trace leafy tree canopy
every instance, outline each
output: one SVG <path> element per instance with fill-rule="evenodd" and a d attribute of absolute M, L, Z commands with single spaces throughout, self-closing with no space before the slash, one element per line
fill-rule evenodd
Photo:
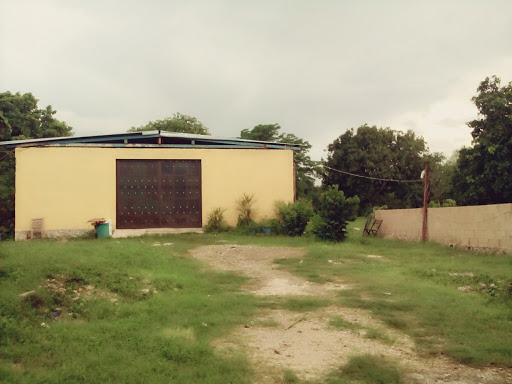
<path fill-rule="evenodd" d="M 50 105 L 40 110 L 37 105 L 38 101 L 30 92 L 25 94 L 5 92 L 0 94 L 0 141 L 36 138 L 68 136 L 72 135 L 72 128 L 65 123 L 54 118 L 56 112 Z M 12 236 L 14 231 L 14 195 L 15 173 L 15 163 L 13 151 L 2 148 L 0 152 L 0 233 L 7 236 Z"/>
<path fill-rule="evenodd" d="M 430 201 L 434 200 L 443 203 L 448 200 L 452 199 L 455 195 L 452 182 L 456 171 L 456 164 L 459 152 L 460 151 L 456 151 L 447 159 L 442 155 L 438 153 L 433 154 L 434 161 L 431 161 L 430 172 Z"/>
<path fill-rule="evenodd" d="M 477 89 L 478 94 L 471 99 L 479 111 L 479 118 L 469 122 L 468 126 L 473 129 L 471 133 L 473 139 L 471 147 L 461 149 L 457 162 L 457 170 L 454 176 L 453 185 L 458 202 L 463 205 L 476 204 L 492 204 L 512 202 L 512 81 L 501 87 L 501 81 L 496 75 L 482 81 Z"/>
<path fill-rule="evenodd" d="M 318 169 L 317 163 L 311 159 L 308 153 L 311 148 L 311 144 L 291 133 L 280 133 L 281 128 L 279 124 L 267 124 L 265 125 L 258 125 L 251 129 L 245 129 L 241 131 L 240 138 L 249 140 L 274 142 L 281 143 L 298 144 L 302 146 L 301 150 L 294 152 L 294 161 L 296 165 L 296 188 L 298 197 L 308 197 L 313 198 L 316 191 L 314 184 L 314 177 L 315 173 Z"/>
<path fill-rule="evenodd" d="M 9 141 L 11 137 L 12 133 L 12 129 L 7 119 L 3 114 L 3 113 L 0 109 L 0 141 Z"/>
<path fill-rule="evenodd" d="M 172 132 L 196 134 L 210 135 L 209 129 L 202 124 L 197 118 L 179 113 L 176 113 L 171 117 L 160 120 L 151 121 L 145 125 L 130 128 L 127 132 L 133 132 L 148 131 L 159 130 Z"/>
<path fill-rule="evenodd" d="M 280 134 L 279 132 L 281 128 L 279 124 L 268 124 L 264 125 L 258 125 L 251 129 L 245 129 L 241 131 L 240 138 L 242 139 L 262 141 L 278 142 L 280 138 Z"/>
<path fill-rule="evenodd" d="M 435 163 L 441 161 L 441 156 L 437 154 L 431 155 L 423 138 L 417 137 L 413 131 L 402 132 L 374 126 L 362 125 L 357 130 L 351 129 L 340 136 L 329 145 L 325 171 L 323 178 L 323 185 L 338 185 L 348 196 L 359 195 L 362 214 L 369 212 L 373 206 L 386 205 L 391 208 L 405 208 L 422 206 L 423 197 L 423 186 L 421 182 L 407 183 L 401 183 L 361 178 L 342 173 L 336 170 L 382 179 L 409 180 L 418 180 L 426 162 Z"/>
<path fill-rule="evenodd" d="M 9 92 L 0 93 L 0 138 L 3 140 L 12 140 L 51 137 L 59 137 L 72 135 L 72 128 L 65 123 L 54 118 L 56 112 L 50 105 L 40 110 L 37 105 L 38 101 L 31 93 L 20 94 L 20 93 L 13 94 Z"/>

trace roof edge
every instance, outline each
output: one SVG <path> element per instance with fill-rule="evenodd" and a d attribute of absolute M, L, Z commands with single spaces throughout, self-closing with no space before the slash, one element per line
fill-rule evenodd
<path fill-rule="evenodd" d="M 304 146 L 300 144 L 269 142 L 236 138 L 220 137 L 206 135 L 182 133 L 166 131 L 155 130 L 151 131 L 128 132 L 117 134 L 75 136 L 57 137 L 4 141 L 0 142 L 0 147 L 5 147 L 9 149 L 18 147 L 35 146 L 44 146 L 44 145 L 73 143 L 92 144 L 111 143 L 114 141 L 123 141 L 127 145 L 130 140 L 158 138 L 189 140 L 191 145 L 195 145 L 212 146 L 216 145 L 243 146 L 254 146 L 263 148 L 278 149 L 290 149 L 299 150 Z M 179 142 L 175 144 L 184 144 Z M 159 144 L 162 141 L 158 140 Z"/>

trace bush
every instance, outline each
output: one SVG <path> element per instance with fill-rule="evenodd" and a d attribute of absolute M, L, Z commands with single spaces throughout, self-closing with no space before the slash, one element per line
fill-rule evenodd
<path fill-rule="evenodd" d="M 322 193 L 320 197 L 318 215 L 314 216 L 312 221 L 314 234 L 321 239 L 338 242 L 345 240 L 345 229 L 348 221 L 352 221 L 356 219 L 360 201 L 357 195 L 347 199 L 342 191 L 338 190 L 338 185 L 331 185 L 326 191 Z"/>
<path fill-rule="evenodd" d="M 380 206 L 374 206 L 373 208 L 373 212 L 377 211 L 378 210 L 387 210 L 388 208 L 388 206 L 387 205 L 384 205 Z"/>
<path fill-rule="evenodd" d="M 455 200 L 451 199 L 445 199 L 442 203 L 438 201 L 433 201 L 435 200 L 430 201 L 428 205 L 428 208 L 432 208 L 449 207 L 456 207 L 457 205 Z"/>
<path fill-rule="evenodd" d="M 248 195 L 244 193 L 241 198 L 237 202 L 237 209 L 239 213 L 238 220 L 238 227 L 244 226 L 248 226 L 254 222 L 254 209 L 253 207 L 255 202 L 254 195 Z"/>
<path fill-rule="evenodd" d="M 456 207 L 457 205 L 455 200 L 451 199 L 445 199 L 442 205 L 442 207 Z"/>
<path fill-rule="evenodd" d="M 255 235 L 263 233 L 263 227 L 268 228 L 270 228 L 268 226 L 262 223 L 255 223 L 257 222 L 251 220 L 248 224 L 242 224 L 239 219 L 239 221 L 237 226 L 234 230 L 234 234 L 235 233 L 243 235 Z"/>
<path fill-rule="evenodd" d="M 374 206 L 372 210 L 367 216 L 367 217 L 371 217 L 372 220 L 375 220 L 375 212 L 378 210 L 387 210 L 388 208 L 388 206 L 387 205 L 384 205 L 380 206 Z M 349 221 L 352 221 L 356 219 L 354 219 L 349 219 Z"/>
<path fill-rule="evenodd" d="M 268 227 L 272 228 L 271 229 L 271 233 L 277 235 L 285 233 L 284 232 L 284 227 L 282 221 L 277 219 L 270 219 L 268 222 Z"/>
<path fill-rule="evenodd" d="M 289 236 L 301 236 L 304 232 L 307 225 L 314 213 L 314 211 L 311 201 L 304 199 L 300 199 L 294 203 L 282 204 L 279 207 L 279 211 L 282 224 L 282 231 Z"/>
<path fill-rule="evenodd" d="M 229 228 L 227 224 L 224 219 L 224 215 L 225 210 L 221 208 L 216 208 L 208 215 L 207 222 L 205 228 L 205 232 L 226 232 Z"/>

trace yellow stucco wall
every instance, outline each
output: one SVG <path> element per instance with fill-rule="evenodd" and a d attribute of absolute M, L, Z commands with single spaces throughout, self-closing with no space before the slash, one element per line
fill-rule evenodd
<path fill-rule="evenodd" d="M 273 205 L 276 200 L 292 201 L 294 196 L 293 185 L 293 154 L 291 150 L 239 149 L 186 149 L 164 148 L 109 148 L 87 147 L 33 147 L 16 149 L 16 203 L 15 231 L 29 231 L 32 218 L 44 217 L 44 230 L 72 230 L 93 228 L 86 221 L 95 217 L 102 217 L 112 220 L 114 230 L 116 226 L 116 159 L 200 159 L 202 166 L 202 216 L 204 225 L 211 210 L 217 207 L 226 208 L 225 217 L 230 225 L 236 225 L 237 218 L 236 201 L 244 193 L 255 195 L 256 220 L 260 220 L 273 217 Z"/>

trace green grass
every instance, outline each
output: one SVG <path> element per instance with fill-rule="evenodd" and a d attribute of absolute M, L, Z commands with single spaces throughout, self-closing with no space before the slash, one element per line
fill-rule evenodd
<path fill-rule="evenodd" d="M 394 363 L 385 359 L 371 355 L 353 356 L 347 364 L 338 371 L 333 372 L 328 377 L 327 384 L 355 383 L 368 384 L 399 384 L 403 383 L 401 371 L 399 367 Z"/>
<path fill-rule="evenodd" d="M 284 371 L 283 378 L 283 383 L 286 384 L 297 384 L 301 383 L 301 381 L 292 370 L 287 369 L 287 370 Z"/>
<path fill-rule="evenodd" d="M 360 324 L 347 321 L 340 316 L 335 316 L 329 321 L 329 325 L 333 327 L 338 329 L 342 329 L 357 330 L 363 328 Z"/>
<path fill-rule="evenodd" d="M 0 264 L 2 271 L 0 297 L 0 381 L 17 383 L 34 382 L 70 383 L 75 382 L 99 383 L 112 382 L 134 383 L 147 382 L 156 383 L 163 382 L 241 383 L 250 382 L 252 373 L 244 356 L 221 357 L 216 354 L 208 342 L 236 326 L 247 322 L 255 310 L 255 300 L 252 296 L 240 293 L 239 287 L 244 279 L 229 273 L 204 272 L 198 262 L 183 256 L 188 249 L 209 241 L 206 237 L 187 235 L 172 238 L 173 247 L 152 247 L 152 238 L 117 240 L 53 242 L 49 241 L 19 243 L 5 242 L 0 245 Z M 107 292 L 117 295 L 117 301 L 111 302 L 112 296 L 74 299 L 73 289 L 92 284 L 95 292 Z M 45 288 L 48 279 L 57 276 L 68 288 L 59 294 L 52 294 Z M 51 319 L 51 310 L 62 309 L 63 316 L 57 321 Z M 22 299 L 19 294 L 33 290 L 37 292 Z M 143 293 L 150 286 L 150 293 Z"/>
<path fill-rule="evenodd" d="M 329 303 L 329 301 L 320 299 L 307 297 L 303 298 L 299 297 L 293 297 L 287 299 L 282 302 L 281 307 L 288 310 L 292 311 L 303 312 L 313 311 L 320 308 L 327 306 Z"/>
<path fill-rule="evenodd" d="M 357 356 L 352 356 L 346 364 L 338 369 L 328 373 L 321 381 L 308 381 L 300 380 L 294 372 L 290 370 L 285 370 L 283 376 L 282 383 L 289 384 L 317 384 L 321 382 L 328 384 L 400 384 L 404 383 L 401 367 L 391 360 L 368 354 Z"/>
<path fill-rule="evenodd" d="M 342 244 L 310 243 L 310 239 L 303 241 L 308 253 L 299 264 L 297 259 L 289 259 L 279 265 L 312 281 L 331 281 L 339 279 L 355 288 L 339 292 L 339 304 L 368 309 L 387 324 L 413 337 L 421 352 L 433 355 L 444 354 L 459 362 L 476 366 L 493 365 L 512 366 L 512 300 L 509 288 L 512 283 L 512 257 L 508 255 L 485 254 L 468 252 L 430 243 L 412 243 L 375 238 L 363 237 L 361 231 L 353 231 L 353 226 L 364 228 L 364 222 L 361 218 L 348 228 L 350 238 Z M 456 288 L 467 285 L 473 287 L 471 292 L 461 292 Z M 379 259 L 366 257 L 370 254 L 384 256 Z"/>
<path fill-rule="evenodd" d="M 307 312 L 314 311 L 320 308 L 327 306 L 331 303 L 329 300 L 312 297 L 290 296 L 281 297 L 277 296 L 270 296 L 268 297 L 264 297 L 259 300 L 258 306 L 262 308 L 277 309 L 285 309 L 290 311 L 301 312 Z"/>
<path fill-rule="evenodd" d="M 275 236 L 230 234 L 184 235 L 115 240 L 96 240 L 13 242 L 0 242 L 0 382 L 12 383 L 53 382 L 59 383 L 150 382 L 249 383 L 254 376 L 244 355 L 225 356 L 217 354 L 210 344 L 211 340 L 224 335 L 237 326 L 249 323 L 259 307 L 282 308 L 303 312 L 334 304 L 364 308 L 391 327 L 410 335 L 424 355 L 444 354 L 459 362 L 476 366 L 491 365 L 512 366 L 512 301 L 508 289 L 512 281 L 512 256 L 470 253 L 434 244 L 410 243 L 362 237 L 364 221 L 349 225 L 349 239 L 341 244 L 321 243 L 311 237 L 293 238 Z M 256 298 L 239 290 L 244 278 L 231 273 L 207 271 L 198 261 L 186 257 L 187 250 L 201 245 L 218 244 L 220 240 L 230 243 L 282 247 L 304 247 L 308 253 L 300 258 L 277 260 L 278 266 L 314 282 L 340 281 L 352 285 L 354 289 L 341 291 L 335 300 L 317 300 L 309 298 Z M 388 382 L 362 378 L 343 367 L 326 382 Z M 62 283 L 64 292 L 49 291 L 47 280 L 52 278 Z M 91 297 L 81 296 L 77 299 L 73 290 L 94 286 Z M 330 321 L 333 327 L 357 328 L 340 318 Z M 371 366 L 355 361 L 349 365 L 360 371 L 372 371 Z M 175 243 L 169 247 L 151 247 L 154 241 Z M 57 322 L 50 317 L 57 309 L 63 312 Z M 468 293 L 459 291 L 457 287 L 468 285 L 473 289 Z M 367 254 L 382 255 L 382 259 L 368 258 Z M 287 381 L 296 382 L 292 373 L 288 373 Z M 23 297 L 18 296 L 27 291 L 36 291 Z M 359 226 L 362 231 L 353 231 L 352 226 Z M 387 377 L 385 371 L 374 377 Z"/>
<path fill-rule="evenodd" d="M 263 320 L 258 320 L 253 322 L 254 327 L 255 326 L 264 327 L 268 327 L 270 328 L 279 326 L 279 323 L 273 319 L 261 319 Z"/>
<path fill-rule="evenodd" d="M 375 328 L 369 327 L 371 328 L 368 328 L 365 335 L 364 336 L 365 338 L 375 340 L 379 340 L 386 344 L 391 345 L 395 344 L 395 340 L 381 330 Z"/>

